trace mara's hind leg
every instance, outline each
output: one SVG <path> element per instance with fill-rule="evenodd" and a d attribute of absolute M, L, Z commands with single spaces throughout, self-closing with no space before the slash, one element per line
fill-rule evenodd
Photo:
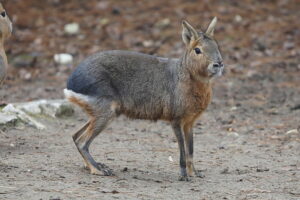
<path fill-rule="evenodd" d="M 105 128 L 112 119 L 116 116 L 115 111 L 116 110 L 112 109 L 111 103 L 107 103 L 100 105 L 100 109 L 98 109 L 94 113 L 94 114 L 90 116 L 90 120 L 85 131 L 75 140 L 75 143 L 86 164 L 87 168 L 89 169 L 91 174 L 104 175 L 112 175 L 112 171 L 100 163 L 97 163 L 90 154 L 89 151 L 89 147 L 92 142 L 97 135 L 105 129 Z"/>
<path fill-rule="evenodd" d="M 193 161 L 194 143 L 192 125 L 193 127 L 193 122 L 191 123 L 186 123 L 184 126 L 184 131 L 186 154 L 186 158 L 187 172 L 189 176 L 192 176 L 193 174 L 198 177 L 202 178 L 205 177 L 200 171 L 196 170 Z"/>
<path fill-rule="evenodd" d="M 90 121 L 87 122 L 78 130 L 72 135 L 73 140 L 75 143 L 77 139 L 83 132 L 84 134 L 84 132 L 87 128 L 90 123 Z"/>
<path fill-rule="evenodd" d="M 76 144 L 78 138 L 85 132 L 90 123 L 90 121 L 87 122 L 78 130 L 72 135 L 73 140 Z M 84 159 L 84 166 L 87 170 L 88 168 L 86 161 Z"/>

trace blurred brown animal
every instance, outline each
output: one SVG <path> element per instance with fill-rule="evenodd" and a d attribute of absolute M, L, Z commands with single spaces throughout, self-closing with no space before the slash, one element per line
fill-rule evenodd
<path fill-rule="evenodd" d="M 12 32 L 12 24 L 6 12 L 1 3 L 0 4 L 0 87 L 6 76 L 8 65 L 6 54 L 4 48 L 4 43 L 7 38 L 9 38 Z"/>
<path fill-rule="evenodd" d="M 129 51 L 107 51 L 96 54 L 88 58 L 79 65 L 68 79 L 67 87 L 64 91 L 66 98 L 70 101 L 81 107 L 90 117 L 89 121 L 79 130 L 73 135 L 73 139 L 88 168 L 92 174 L 109 175 L 113 173 L 104 165 L 95 161 L 89 153 L 89 147 L 94 138 L 116 117 L 122 114 L 134 119 L 163 120 L 170 122 L 177 138 L 180 151 L 180 176 L 179 180 L 188 180 L 188 176 L 197 175 L 195 176 L 204 177 L 201 173 L 195 170 L 193 163 L 193 133 L 192 128 L 195 121 L 207 107 L 211 100 L 211 81 L 214 76 L 221 75 L 224 67 L 222 58 L 217 44 L 213 36 L 217 19 L 214 18 L 205 32 L 197 32 L 190 24 L 185 21 L 182 22 L 183 27 L 182 36 L 186 48 L 181 58 L 175 59 L 158 57 Z"/>

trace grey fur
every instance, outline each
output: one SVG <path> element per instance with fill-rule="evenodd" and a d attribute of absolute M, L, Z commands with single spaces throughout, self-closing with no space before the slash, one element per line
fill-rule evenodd
<path fill-rule="evenodd" d="M 164 114 L 164 108 L 172 107 L 171 102 L 174 98 L 177 82 L 179 80 L 180 62 L 178 59 L 167 59 L 134 52 L 114 50 L 116 51 L 108 51 L 97 54 L 89 58 L 79 66 L 69 80 L 67 88 L 76 92 L 76 88 L 69 87 L 74 79 L 73 76 L 86 76 L 85 79 L 90 79 L 93 83 L 90 82 L 84 87 L 85 82 L 81 83 L 83 94 L 92 96 L 97 95 L 97 98 L 103 98 L 110 100 L 117 101 L 121 105 L 119 110 L 116 112 L 125 111 L 133 112 L 131 118 L 147 119 L 150 117 L 153 121 L 158 119 Z M 92 85 L 100 89 L 91 94 L 88 90 Z M 173 113 L 165 113 L 165 115 L 173 115 Z M 173 109 L 175 114 L 176 113 L 180 112 Z"/>

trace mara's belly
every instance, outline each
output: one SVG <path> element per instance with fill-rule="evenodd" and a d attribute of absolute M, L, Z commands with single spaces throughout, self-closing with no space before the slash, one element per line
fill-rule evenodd
<path fill-rule="evenodd" d="M 171 108 L 170 110 L 169 106 L 164 106 L 160 105 L 153 103 L 155 104 L 150 105 L 128 106 L 125 105 L 121 106 L 119 114 L 123 114 L 128 117 L 134 119 L 153 120 L 153 121 L 162 120 L 171 121 L 172 119 Z"/>

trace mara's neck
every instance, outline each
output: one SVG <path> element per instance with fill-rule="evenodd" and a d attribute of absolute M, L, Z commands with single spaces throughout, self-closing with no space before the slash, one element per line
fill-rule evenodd
<path fill-rule="evenodd" d="M 6 76 L 7 70 L 7 58 L 5 53 L 3 43 L 1 39 L 0 44 L 0 62 L 1 60 L 0 65 L 0 88 L 2 84 L 2 83 L 4 80 Z"/>
<path fill-rule="evenodd" d="M 204 66 L 208 64 L 204 62 L 196 62 L 198 63 L 193 62 L 189 59 L 188 58 L 188 53 L 187 50 L 181 58 L 179 58 L 177 67 L 178 69 L 179 79 L 183 80 L 184 81 L 188 81 L 188 80 L 204 86 L 210 86 L 211 84 L 211 78 L 205 73 L 207 72 L 203 70 L 207 68 L 208 67 Z"/>
<path fill-rule="evenodd" d="M 0 55 L 2 58 L 5 64 L 6 65 L 7 65 L 7 59 L 6 54 L 4 48 L 4 43 L 2 39 L 0 39 Z M 6 67 L 8 66 L 4 66 Z"/>

